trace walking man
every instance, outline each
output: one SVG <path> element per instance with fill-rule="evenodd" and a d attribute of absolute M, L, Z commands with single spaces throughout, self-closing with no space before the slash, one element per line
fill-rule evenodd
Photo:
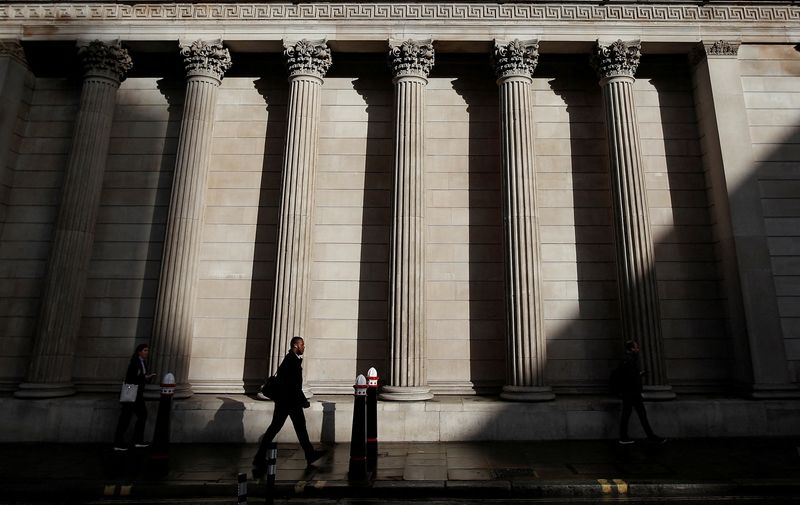
<path fill-rule="evenodd" d="M 315 450 L 309 439 L 303 409 L 310 406 L 302 391 L 302 358 L 305 348 L 304 339 L 296 335 L 290 342 L 290 349 L 281 363 L 277 372 L 277 388 L 278 392 L 273 399 L 275 404 L 273 417 L 270 425 L 263 436 L 258 450 L 253 459 L 253 465 L 258 469 L 266 468 L 266 455 L 269 445 L 284 425 L 287 417 L 291 418 L 298 439 L 305 454 L 306 462 L 310 465 L 325 454 L 325 451 Z"/>
<path fill-rule="evenodd" d="M 666 439 L 655 435 L 648 421 L 642 397 L 642 377 L 645 372 L 640 370 L 639 361 L 639 346 L 636 341 L 630 340 L 625 343 L 626 355 L 619 368 L 620 391 L 622 399 L 622 411 L 620 425 L 619 444 L 631 444 L 635 441 L 628 436 L 628 427 L 632 410 L 635 409 L 641 424 L 650 442 L 660 444 L 666 442 Z"/>

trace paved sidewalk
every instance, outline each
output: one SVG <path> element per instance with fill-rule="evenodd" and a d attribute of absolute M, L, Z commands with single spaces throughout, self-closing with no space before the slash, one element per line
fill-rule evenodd
<path fill-rule="evenodd" d="M 658 447 L 643 442 L 624 447 L 610 441 L 403 443 L 381 443 L 377 471 L 368 482 L 348 482 L 349 444 L 336 444 L 316 465 L 307 468 L 302 453 L 295 444 L 279 444 L 275 496 L 316 498 L 363 497 L 388 498 L 408 497 L 491 498 L 658 496 L 757 496 L 800 497 L 800 439 L 718 439 L 672 440 Z M 108 496 L 136 498 L 193 498 L 230 497 L 235 501 L 237 473 L 248 473 L 250 496 L 263 496 L 268 490 L 263 482 L 253 481 L 250 464 L 256 448 L 253 444 L 172 444 L 168 469 L 151 460 L 148 448 L 115 453 L 110 446 L 82 444 L 0 444 L 0 500 L 96 500 Z"/>

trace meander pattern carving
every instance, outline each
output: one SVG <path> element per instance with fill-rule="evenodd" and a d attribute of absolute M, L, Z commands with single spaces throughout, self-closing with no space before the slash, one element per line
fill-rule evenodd
<path fill-rule="evenodd" d="M 353 21 L 358 20 L 436 20 L 489 21 L 561 21 L 586 22 L 609 21 L 691 22 L 747 22 L 776 23 L 800 20 L 800 7 L 793 5 L 729 5 L 725 6 L 681 5 L 594 5 L 449 3 L 445 4 L 399 4 L 385 3 L 363 4 L 326 3 L 316 4 L 107 4 L 7 4 L 0 6 L 0 20 L 50 20 L 68 21 L 121 20 L 240 20 L 244 21 L 327 20 Z"/>

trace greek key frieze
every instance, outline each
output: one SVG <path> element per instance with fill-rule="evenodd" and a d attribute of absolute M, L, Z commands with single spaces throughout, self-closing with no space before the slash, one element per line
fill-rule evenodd
<path fill-rule="evenodd" d="M 521 4 L 477 4 L 469 3 L 423 4 L 414 3 L 404 4 L 382 3 L 368 4 L 332 3 L 310 4 L 139 4 L 31 4 L 0 5 L 0 21 L 29 20 L 67 21 L 82 20 L 205 20 L 210 21 L 233 20 L 242 21 L 297 20 L 364 21 L 381 20 L 455 20 L 480 22 L 503 21 L 550 21 L 593 22 L 612 21 L 697 22 L 734 22 L 777 23 L 800 20 L 800 7 L 793 5 L 754 6 L 748 5 L 708 6 L 686 5 L 595 5 Z"/>

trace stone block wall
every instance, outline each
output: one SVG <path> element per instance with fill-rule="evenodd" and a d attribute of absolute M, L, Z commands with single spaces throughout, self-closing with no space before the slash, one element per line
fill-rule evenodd
<path fill-rule="evenodd" d="M 57 207 L 60 200 L 60 187 L 67 159 L 80 92 L 66 79 L 37 78 L 33 84 L 25 124 L 20 126 L 20 131 L 24 132 L 18 144 L 5 222 L 0 239 L 0 333 L 0 383 L 3 389 L 14 390 L 27 369 L 41 293 L 41 281 L 45 270 Z"/>
<path fill-rule="evenodd" d="M 487 392 L 503 383 L 505 362 L 503 257 L 497 87 L 487 59 L 440 56 L 426 90 L 426 276 L 428 380 L 436 393 Z M 355 375 L 372 364 L 385 373 L 392 174 L 392 86 L 383 56 L 343 56 L 323 83 L 315 201 L 306 382 L 318 393 L 347 393 Z M 547 380 L 560 392 L 604 391 L 609 369 L 619 356 L 620 343 L 607 152 L 599 87 L 585 56 L 544 55 L 534 78 L 535 159 L 548 351 Z M 282 70 L 226 76 L 219 91 L 207 196 L 190 379 L 198 392 L 239 392 L 263 378 L 268 353 L 287 87 Z M 132 347 L 150 334 L 182 104 L 182 81 L 131 76 L 119 91 L 75 368 L 75 379 L 84 390 L 115 390 Z M 732 373 L 706 184 L 702 166 L 688 65 L 683 57 L 645 57 L 634 86 L 656 257 L 668 378 L 678 390 L 723 388 Z M 0 299 L 0 381 L 12 388 L 24 374 L 31 346 L 40 289 L 79 93 L 72 80 L 38 78 L 23 139 L 20 144 L 6 224 L 1 237 Z M 778 135 L 782 160 L 766 155 L 762 180 L 769 226 L 777 231 L 771 243 L 790 360 L 800 360 L 793 335 L 793 197 L 769 193 L 786 191 L 795 176 L 792 119 L 765 129 L 753 122 L 754 143 L 775 144 L 757 135 Z M 764 81 L 744 72 L 744 88 L 770 85 L 793 101 L 791 70 L 776 65 L 776 75 Z M 795 118 L 791 113 L 752 107 L 752 118 Z M 741 68 L 763 55 L 744 45 Z M 795 64 L 798 53 L 782 52 L 785 65 Z"/>
<path fill-rule="evenodd" d="M 800 52 L 792 45 L 742 45 L 739 54 L 742 83 L 760 189 L 773 273 L 788 363 L 793 381 L 800 382 L 800 263 L 797 258 L 800 253 Z"/>

